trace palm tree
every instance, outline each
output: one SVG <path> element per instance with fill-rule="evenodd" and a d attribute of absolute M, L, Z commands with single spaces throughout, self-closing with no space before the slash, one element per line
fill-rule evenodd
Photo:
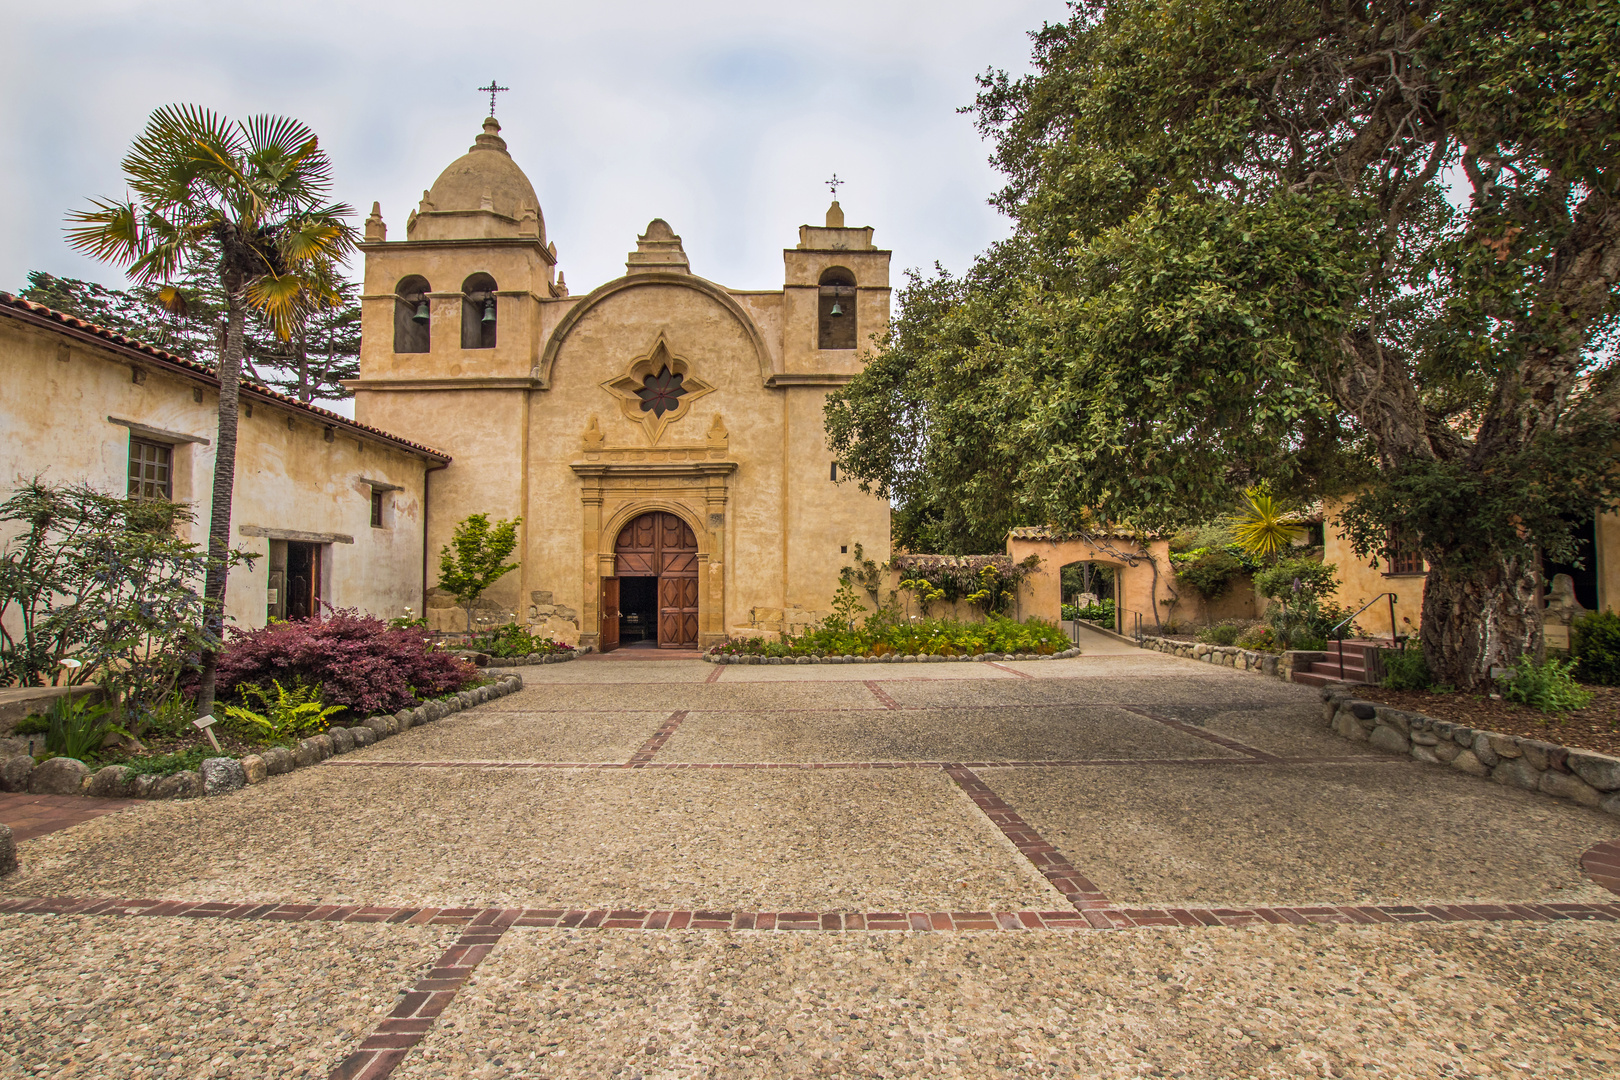
<path fill-rule="evenodd" d="M 1304 531 L 1295 522 L 1298 514 L 1293 506 L 1262 488 L 1250 487 L 1243 492 L 1243 506 L 1233 519 L 1233 529 L 1238 545 L 1250 554 L 1271 561 L 1288 549 Z"/>
<path fill-rule="evenodd" d="M 68 240 L 75 249 L 121 266 L 138 285 L 167 285 L 189 270 L 217 272 L 227 304 L 226 338 L 219 362 L 219 421 L 209 531 L 209 560 L 204 589 L 209 638 L 215 646 L 222 640 L 245 316 L 250 306 L 261 310 L 285 340 L 310 307 L 311 283 L 354 249 L 355 232 L 345 219 L 355 212 L 345 204 L 328 202 L 332 165 L 310 128 L 291 118 L 261 115 L 237 123 L 204 108 L 186 105 L 157 109 L 122 163 L 132 195 L 121 202 L 94 198 L 91 209 L 71 213 Z M 218 649 L 203 653 L 198 715 L 212 713 Z M 159 296 L 178 293 L 166 287 Z"/>

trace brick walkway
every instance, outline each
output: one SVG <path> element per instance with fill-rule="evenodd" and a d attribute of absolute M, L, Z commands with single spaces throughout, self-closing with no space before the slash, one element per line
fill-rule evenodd
<path fill-rule="evenodd" d="M 167 1066 L 178 1027 L 133 1028 L 111 996 L 85 1040 L 53 1043 L 24 1003 L 55 964 L 71 997 L 92 969 L 118 982 L 95 943 L 124 941 L 135 925 L 191 924 L 181 939 L 202 971 L 228 926 L 366 927 L 416 943 L 422 934 L 453 933 L 386 1001 L 322 1046 L 302 1075 L 342 1078 L 645 1075 L 1070 1075 L 1044 1065 L 1048 1050 L 1090 1076 L 1121 1062 L 1182 1075 L 1339 1075 L 1340 1069 L 1483 1073 L 1485 1058 L 1454 1040 L 1488 1002 L 1517 1002 L 1527 1028 L 1495 1032 L 1531 1073 L 1606 1076 L 1620 1009 L 1598 989 L 1620 958 L 1620 828 L 1604 815 L 1372 753 L 1319 731 L 1316 697 L 1297 688 L 1147 654 L 933 672 L 731 667 L 655 662 L 661 675 L 638 677 L 634 660 L 529 671 L 521 694 L 230 797 L 166 805 L 0 795 L 0 821 L 23 820 L 22 872 L 0 885 L 0 956 L 13 949 L 19 966 L 0 961 L 0 1069 L 104 1076 L 109 1053 Z M 1429 972 L 1402 991 L 1420 1012 L 1390 1040 L 1333 1035 L 1381 1024 L 1389 1009 L 1343 986 L 1384 970 Z M 1427 971 L 1453 926 L 1554 979 L 1545 1005 L 1486 957 Z M 256 1039 L 250 1022 L 191 1037 L 169 1075 L 233 1075 L 231 1038 Z M 1169 1012 L 1141 1004 L 1193 954 L 1227 956 Z M 916 1002 L 915 1016 L 887 1018 L 853 1042 L 793 1015 L 851 1021 L 894 999 Z M 942 949 L 959 958 L 1000 957 L 957 991 L 926 980 Z M 288 954 L 284 976 L 315 991 L 339 957 L 336 938 L 310 961 Z M 1062 1031 L 1130 1014 L 1130 1034 L 1100 1035 L 1078 1050 Z M 1539 1021 L 1569 1004 L 1584 1035 L 1539 1042 Z M 1278 971 L 1320 995 L 1310 1007 L 1277 1008 Z M 1044 974 L 993 994 L 983 1014 L 974 1002 L 1028 957 Z M 672 1000 L 695 962 L 702 994 Z M 1192 1029 L 1203 993 L 1212 995 L 1208 1031 Z M 822 1003 L 788 1013 L 784 989 Z M 773 892 L 788 903 L 727 902 Z M 1193 953 L 1162 953 L 1167 932 Z M 1281 1032 L 1245 1040 L 1236 1024 Z M 935 1050 L 903 1049 L 907 1030 Z M 1013 1046 L 1037 1057 L 1006 1067 Z M 266 996 L 279 1020 L 294 1005 Z M 186 998 L 185 977 L 162 990 Z M 90 820 L 134 804 L 128 817 Z"/>
<path fill-rule="evenodd" d="M 89 821 L 106 814 L 141 805 L 139 800 L 109 799 L 91 799 L 67 796 L 0 793 L 0 823 L 11 828 L 15 840 L 19 842 Z"/>

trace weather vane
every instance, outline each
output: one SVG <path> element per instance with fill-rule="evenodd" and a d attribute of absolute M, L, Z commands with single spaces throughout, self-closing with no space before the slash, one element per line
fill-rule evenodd
<path fill-rule="evenodd" d="M 838 179 L 835 172 L 831 179 L 826 182 L 832 194 L 834 200 L 837 201 L 837 188 L 847 182 Z"/>
<path fill-rule="evenodd" d="M 492 78 L 489 85 L 477 88 L 479 92 L 485 92 L 489 93 L 491 102 L 489 115 L 493 117 L 495 113 L 496 95 L 500 92 L 504 92 L 510 89 L 507 87 L 497 85 L 496 81 Z"/>

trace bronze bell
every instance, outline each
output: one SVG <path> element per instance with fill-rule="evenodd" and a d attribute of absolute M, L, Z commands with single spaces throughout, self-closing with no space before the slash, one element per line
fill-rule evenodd
<path fill-rule="evenodd" d="M 415 322 L 422 323 L 426 323 L 430 321 L 429 305 L 426 299 L 422 299 L 418 303 L 415 311 L 412 317 Z"/>
<path fill-rule="evenodd" d="M 836 298 L 830 310 L 830 315 L 833 317 L 841 317 L 844 313 L 844 312 L 839 302 Z"/>
<path fill-rule="evenodd" d="M 496 303 L 494 297 L 490 297 L 485 299 L 481 322 L 487 324 L 496 322 Z"/>

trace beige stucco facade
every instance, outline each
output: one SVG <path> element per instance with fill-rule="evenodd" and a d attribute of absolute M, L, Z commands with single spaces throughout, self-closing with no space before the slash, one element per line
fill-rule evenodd
<path fill-rule="evenodd" d="M 834 479 L 821 416 L 826 395 L 859 371 L 867 341 L 889 319 L 889 252 L 873 247 L 871 228 L 844 228 L 836 202 L 825 226 L 802 227 L 798 246 L 784 251 L 784 285 L 767 291 L 726 288 L 693 273 L 679 237 L 660 219 L 649 224 L 626 259 L 626 273 L 584 295 L 569 294 L 535 194 L 489 119 L 470 152 L 447 168 L 394 240 L 376 208 L 366 228 L 361 374 L 354 386 L 358 420 L 446 449 L 454 463 L 432 477 L 427 547 L 436 554 L 461 520 L 474 513 L 522 520 L 517 569 L 485 595 L 486 618 L 513 619 L 573 643 L 597 642 L 603 579 L 615 576 L 615 542 L 625 524 L 649 510 L 676 514 L 698 537 L 700 642 L 801 627 L 824 616 L 855 543 L 881 562 L 889 556 L 888 503 Z M 665 369 L 682 381 L 669 411 L 643 409 L 642 394 Z M 431 596 L 428 617 L 446 629 L 464 625 L 448 596 Z M 827 349 L 824 323 L 843 333 L 842 347 Z"/>
<path fill-rule="evenodd" d="M 421 606 L 424 473 L 430 466 L 443 465 L 446 456 L 260 388 L 243 387 L 230 544 L 236 549 L 261 556 L 254 565 L 233 569 L 227 587 L 227 616 L 236 626 L 261 627 L 276 609 L 270 593 L 272 545 L 301 544 L 319 561 L 319 600 L 341 608 L 356 608 L 391 619 Z M 203 545 L 209 517 L 217 431 L 218 383 L 210 370 L 0 293 L 0 479 L 5 493 L 35 475 L 56 483 L 86 482 L 102 492 L 122 496 L 128 491 L 132 440 L 168 448 L 170 497 L 191 507 L 195 518 L 183 538 Z M 380 494 L 381 524 L 372 526 L 373 493 Z M 0 543 L 21 531 L 13 522 L 4 524 Z"/>
<path fill-rule="evenodd" d="M 1042 561 L 1020 586 L 1017 613 L 1022 617 L 1039 617 L 1056 622 L 1061 616 L 1061 569 L 1071 563 L 1088 562 L 1109 566 L 1115 571 L 1117 631 L 1155 633 L 1175 597 L 1168 540 L 1150 536 L 1100 534 L 1089 537 L 1056 536 L 1041 527 L 1015 528 L 1007 539 L 1007 553 L 1017 565 L 1033 554 Z"/>

